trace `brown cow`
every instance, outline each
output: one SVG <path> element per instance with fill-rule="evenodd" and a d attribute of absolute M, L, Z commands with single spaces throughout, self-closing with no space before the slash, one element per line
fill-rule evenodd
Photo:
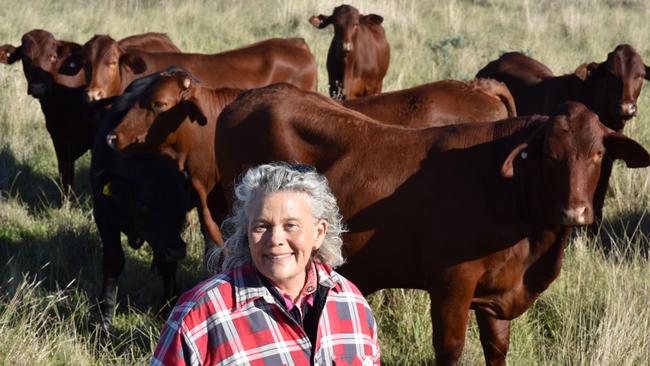
<path fill-rule="evenodd" d="M 307 90 L 315 90 L 317 83 L 317 66 L 308 46 L 302 38 L 270 39 L 241 48 L 215 54 L 165 53 L 157 53 L 130 51 L 118 54 L 115 50 L 110 57 L 102 57 L 106 50 L 115 49 L 113 44 L 104 37 L 95 37 L 84 46 L 85 53 L 72 60 L 76 67 L 68 67 L 63 72 L 70 74 L 78 72 L 83 65 L 93 70 L 90 82 L 89 97 L 97 100 L 119 94 L 135 79 L 163 70 L 173 65 L 185 69 L 201 80 L 205 87 L 221 87 L 226 86 L 248 88 L 263 86 L 276 82 L 288 82 Z M 100 64 L 113 62 L 119 60 L 119 68 L 112 72 L 110 68 L 101 68 Z"/>
<path fill-rule="evenodd" d="M 348 5 L 342 5 L 335 8 L 331 16 L 320 15 L 311 17 L 309 21 L 315 28 L 322 29 L 331 24 L 334 26 L 334 35 L 328 52 L 327 64 L 330 97 L 348 99 L 378 94 L 382 91 L 382 84 L 388 68 L 390 57 L 390 48 L 381 25 L 383 18 L 377 14 L 361 15 L 357 9 Z"/>
<path fill-rule="evenodd" d="M 477 73 L 477 77 L 493 78 L 504 82 L 513 94 L 519 115 L 542 114 L 549 114 L 561 103 L 571 100 L 580 102 L 596 113 L 606 126 L 616 131 L 622 132 L 626 122 L 637 114 L 636 102 L 640 93 L 644 79 L 648 80 L 650 76 L 642 59 L 632 46 L 623 43 L 609 53 L 606 62 L 583 64 L 572 74 L 554 76 L 548 68 L 536 60 L 517 52 L 507 53 L 487 65 Z M 602 218 L 602 210 L 612 168 L 612 160 L 606 159 L 602 167 L 602 171 L 594 199 L 594 206 L 597 222 Z"/>
<path fill-rule="evenodd" d="M 355 110 L 385 124 L 398 124 L 406 127 L 415 128 L 472 122 L 493 121 L 516 116 L 516 109 L 514 101 L 508 89 L 503 83 L 490 79 L 478 79 L 466 82 L 451 80 L 446 80 L 425 84 L 412 88 L 371 96 L 343 101 L 342 105 L 347 108 Z"/>
<path fill-rule="evenodd" d="M 95 101 L 105 98 L 104 94 L 107 90 L 110 96 L 121 94 L 119 79 L 120 68 L 119 63 L 121 56 L 128 52 L 142 50 L 161 52 L 182 52 L 171 41 L 165 33 L 147 33 L 140 35 L 128 37 L 117 41 L 107 35 L 96 35 L 85 44 L 83 49 L 70 58 L 66 66 L 75 70 L 83 66 L 86 75 L 87 95 L 89 101 Z"/>
<path fill-rule="evenodd" d="M 9 65 L 21 59 L 25 77 L 28 84 L 28 93 L 38 99 L 45 117 L 46 127 L 52 139 L 55 150 L 64 193 L 70 192 L 74 179 L 74 161 L 91 148 L 97 127 L 97 121 L 92 121 L 91 114 L 96 106 L 90 107 L 85 100 L 85 73 L 81 72 L 73 76 L 64 75 L 58 72 L 69 62 L 69 56 L 82 51 L 82 46 L 76 43 L 58 40 L 49 32 L 39 29 L 35 29 L 23 35 L 20 46 L 5 45 L 0 47 L 0 61 Z M 133 44 L 142 49 L 161 50 L 158 38 L 146 33 L 127 38 Z"/>
<path fill-rule="evenodd" d="M 522 314 L 559 274 L 563 254 L 572 226 L 589 224 L 593 219 L 591 204 L 603 155 L 624 159 L 629 167 L 650 166 L 650 155 L 642 146 L 625 136 L 602 125 L 597 116 L 577 102 L 563 105 L 554 116 L 521 117 L 504 121 L 415 129 L 383 125 L 342 107 L 319 95 L 302 91 L 287 85 L 276 85 L 245 92 L 222 112 L 217 125 L 216 144 L 219 168 L 224 188 L 230 193 L 233 181 L 249 166 L 281 160 L 309 164 L 325 175 L 338 201 L 349 230 L 344 240 L 348 262 L 339 269 L 366 294 L 384 288 L 411 288 L 427 290 L 430 294 L 436 356 L 438 365 L 456 364 L 464 344 L 469 309 L 475 309 L 487 364 L 504 365 L 509 342 L 510 320 Z"/>
<path fill-rule="evenodd" d="M 188 173 L 199 200 L 199 212 L 203 229 L 213 244 L 222 245 L 223 240 L 218 226 L 227 212 L 225 201 L 221 188 L 214 147 L 214 135 L 217 118 L 223 108 L 241 93 L 241 89 L 225 88 L 210 89 L 200 85 L 185 70 L 175 69 L 162 73 L 146 88 L 118 126 L 107 137 L 107 141 L 111 147 L 121 152 L 146 154 L 151 153 L 166 155 L 176 161 L 179 171 Z M 206 245 L 207 250 L 213 245 Z"/>

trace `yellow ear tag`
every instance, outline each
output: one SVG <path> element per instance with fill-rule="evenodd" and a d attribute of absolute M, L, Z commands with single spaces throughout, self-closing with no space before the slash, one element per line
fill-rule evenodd
<path fill-rule="evenodd" d="M 111 182 L 109 181 L 104 185 L 102 190 L 102 194 L 106 196 L 112 196 Z"/>

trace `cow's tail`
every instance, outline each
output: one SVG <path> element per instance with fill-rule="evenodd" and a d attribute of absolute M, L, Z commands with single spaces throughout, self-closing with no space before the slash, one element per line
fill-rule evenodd
<path fill-rule="evenodd" d="M 517 115 L 515 103 L 514 99 L 510 91 L 507 86 L 503 83 L 494 79 L 486 78 L 477 78 L 472 82 L 475 87 L 489 95 L 499 99 L 504 105 L 507 111 L 509 118 L 516 117 Z"/>

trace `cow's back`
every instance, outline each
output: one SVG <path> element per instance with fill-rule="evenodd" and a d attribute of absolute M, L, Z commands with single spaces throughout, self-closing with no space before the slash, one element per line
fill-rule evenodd
<path fill-rule="evenodd" d="M 343 106 L 357 111 L 384 123 L 398 125 L 411 128 L 418 128 L 472 122 L 491 121 L 514 117 L 516 114 L 512 97 L 505 86 L 501 83 L 491 80 L 480 80 L 466 82 L 447 80 L 430 83 L 403 90 L 384 93 L 378 95 L 342 101 Z"/>
<path fill-rule="evenodd" d="M 140 50 L 150 52 L 181 52 L 180 50 L 171 40 L 166 34 L 162 33 L 149 32 L 149 33 L 138 34 L 124 38 L 118 41 L 118 45 L 127 51 L 132 50 Z"/>
<path fill-rule="evenodd" d="M 510 91 L 515 100 L 517 109 L 520 115 L 525 115 L 540 113 L 539 109 L 544 107 L 546 96 L 544 82 L 555 77 L 550 69 L 538 61 L 518 52 L 504 53 L 500 58 L 489 63 L 477 73 L 476 78 L 491 78 L 505 83 Z"/>
<path fill-rule="evenodd" d="M 146 72 L 142 74 L 131 74 L 129 78 L 124 78 L 122 85 L 123 89 L 133 80 L 141 76 L 153 73 L 174 65 L 185 69 L 202 82 L 203 86 L 210 88 L 225 87 L 232 87 L 245 89 L 259 87 L 278 82 L 287 82 L 307 90 L 315 90 L 316 86 L 317 69 L 315 60 L 304 40 L 297 38 L 291 39 L 272 39 L 256 43 L 246 47 L 215 54 L 170 53 L 132 52 L 132 54 L 142 58 L 146 66 Z"/>

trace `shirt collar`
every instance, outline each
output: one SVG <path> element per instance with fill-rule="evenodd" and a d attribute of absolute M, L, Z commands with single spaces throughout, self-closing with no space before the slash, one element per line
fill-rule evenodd
<path fill-rule="evenodd" d="M 274 303 L 275 301 L 272 294 L 264 285 L 259 277 L 258 273 L 251 262 L 233 269 L 233 284 L 236 308 L 242 307 L 246 304 L 260 298 L 269 303 Z M 317 273 L 316 277 L 319 284 L 328 288 L 334 288 L 336 284 L 341 281 L 337 273 L 332 271 L 331 267 L 314 261 L 313 267 Z"/>

